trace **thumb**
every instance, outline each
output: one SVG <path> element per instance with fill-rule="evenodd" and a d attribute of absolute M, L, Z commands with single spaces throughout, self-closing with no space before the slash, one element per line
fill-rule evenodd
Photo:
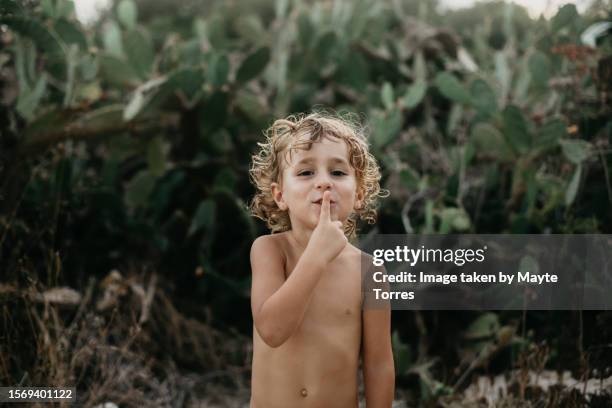
<path fill-rule="evenodd" d="M 329 191 L 325 191 L 322 198 L 322 203 L 319 221 L 320 222 L 324 221 L 329 222 L 331 221 L 330 212 L 330 198 L 331 194 Z"/>

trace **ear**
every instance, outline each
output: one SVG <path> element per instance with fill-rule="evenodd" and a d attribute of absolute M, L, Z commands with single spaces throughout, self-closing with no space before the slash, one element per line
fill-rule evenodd
<path fill-rule="evenodd" d="M 354 207 L 355 210 L 361 209 L 363 205 L 364 195 L 365 195 L 362 189 L 358 189 L 356 195 Z"/>
<path fill-rule="evenodd" d="M 271 191 L 273 198 L 280 210 L 285 211 L 286 211 L 288 207 L 283 198 L 282 190 L 281 187 L 278 183 L 274 182 L 272 183 L 271 184 Z"/>

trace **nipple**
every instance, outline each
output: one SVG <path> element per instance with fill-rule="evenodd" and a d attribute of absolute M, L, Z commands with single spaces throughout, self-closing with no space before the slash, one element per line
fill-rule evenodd
<path fill-rule="evenodd" d="M 301 396 L 303 397 L 307 397 L 308 393 L 307 389 L 305 388 L 303 388 L 300 392 Z"/>

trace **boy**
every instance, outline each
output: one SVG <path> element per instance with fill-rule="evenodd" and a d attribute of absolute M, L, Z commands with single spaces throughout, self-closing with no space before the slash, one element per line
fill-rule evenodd
<path fill-rule="evenodd" d="M 258 190 L 250 207 L 254 215 L 265 221 L 274 234 L 260 237 L 254 242 L 251 251 L 252 280 L 251 303 L 254 323 L 251 408 L 324 407 L 358 407 L 358 357 L 362 350 L 366 403 L 368 407 L 391 407 L 394 393 L 394 369 L 390 338 L 390 307 L 362 309 L 361 266 L 361 252 L 347 241 L 355 233 L 356 221 L 360 218 L 373 222 L 376 215 L 373 202 L 380 194 L 378 167 L 360 131 L 344 120 L 315 113 L 304 117 L 291 117 L 273 122 L 259 153 L 253 157 L 251 177 Z"/>

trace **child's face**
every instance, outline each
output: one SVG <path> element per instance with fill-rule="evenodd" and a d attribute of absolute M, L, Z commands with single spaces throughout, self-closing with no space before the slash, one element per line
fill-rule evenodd
<path fill-rule="evenodd" d="M 282 210 L 288 210 L 293 228 L 299 223 L 309 229 L 314 229 L 318 223 L 323 193 L 327 190 L 331 191 L 330 204 L 330 213 L 332 220 L 345 221 L 355 209 L 362 204 L 357 189 L 357 182 L 355 172 L 349 161 L 349 153 L 347 144 L 343 141 L 324 137 L 312 144 L 310 150 L 295 150 L 291 156 L 290 165 L 283 169 L 281 183 L 273 183 L 272 190 L 275 200 Z"/>

